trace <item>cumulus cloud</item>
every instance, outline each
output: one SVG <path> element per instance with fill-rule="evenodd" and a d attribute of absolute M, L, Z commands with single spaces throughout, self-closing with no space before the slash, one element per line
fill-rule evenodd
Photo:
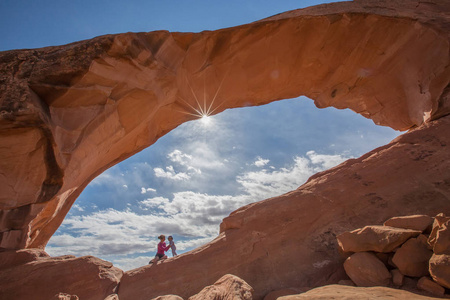
<path fill-rule="evenodd" d="M 141 194 L 146 194 L 148 192 L 156 192 L 156 189 L 150 188 L 141 187 Z"/>
<path fill-rule="evenodd" d="M 260 157 L 258 157 L 256 161 L 255 160 L 254 165 L 258 167 L 262 167 L 268 164 L 271 161 L 268 159 L 264 159 Z"/>

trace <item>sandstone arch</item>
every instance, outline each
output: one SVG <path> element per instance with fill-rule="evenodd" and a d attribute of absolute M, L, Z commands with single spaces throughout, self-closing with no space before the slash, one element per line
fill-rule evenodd
<path fill-rule="evenodd" d="M 425 129 L 447 128 L 448 121 L 431 122 L 450 113 L 448 86 L 450 75 L 449 66 L 449 4 L 445 1 L 423 2 L 408 0 L 396 2 L 384 1 L 361 1 L 338 3 L 286 13 L 243 26 L 202 33 L 172 33 L 168 32 L 132 33 L 104 36 L 63 46 L 29 50 L 7 51 L 0 54 L 0 144 L 8 147 L 0 147 L 0 226 L 0 247 L 12 249 L 19 248 L 44 247 L 84 187 L 102 171 L 154 143 L 158 138 L 185 121 L 192 119 L 192 108 L 200 105 L 192 95 L 206 93 L 210 102 L 219 90 L 214 102 L 215 113 L 234 107 L 265 104 L 272 101 L 304 95 L 313 99 L 318 107 L 350 108 L 379 124 L 402 130 L 428 123 Z M 223 231 L 236 227 L 241 221 L 236 214 L 223 222 Z M 429 210 L 438 206 L 436 201 Z"/>

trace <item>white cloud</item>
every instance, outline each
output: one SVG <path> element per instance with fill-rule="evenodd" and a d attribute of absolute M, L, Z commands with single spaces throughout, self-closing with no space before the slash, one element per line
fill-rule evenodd
<path fill-rule="evenodd" d="M 173 180 L 179 180 L 183 181 L 185 180 L 189 180 L 191 177 L 192 176 L 187 173 L 183 172 L 176 173 L 174 170 L 173 166 L 168 166 L 165 170 L 161 168 L 154 168 L 154 172 L 156 177 L 165 178 Z"/>
<path fill-rule="evenodd" d="M 150 188 L 141 187 L 141 194 L 146 194 L 148 192 L 156 192 L 156 189 Z"/>
<path fill-rule="evenodd" d="M 264 159 L 260 157 L 257 157 L 257 159 L 254 163 L 254 165 L 258 167 L 262 167 L 268 164 L 271 161 L 268 159 Z"/>

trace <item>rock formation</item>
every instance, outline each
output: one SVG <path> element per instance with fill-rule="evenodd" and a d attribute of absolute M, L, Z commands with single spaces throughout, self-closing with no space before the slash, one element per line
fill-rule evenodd
<path fill-rule="evenodd" d="M 446 147 L 450 142 L 449 52 L 450 2 L 443 0 L 422 2 L 411 0 L 385 1 L 358 0 L 353 2 L 334 3 L 285 13 L 253 23 L 232 28 L 198 33 L 171 33 L 165 31 L 104 36 L 63 46 L 0 53 L 0 145 L 0 167 L 0 247 L 8 249 L 43 248 L 62 221 L 77 197 L 90 181 L 106 169 L 154 143 L 157 139 L 182 123 L 195 118 L 196 109 L 218 113 L 228 108 L 265 104 L 273 101 L 305 95 L 313 99 L 318 107 L 349 108 L 379 124 L 401 130 L 414 129 L 385 146 L 312 177 L 300 188 L 287 194 L 243 207 L 224 220 L 216 240 L 192 252 L 158 264 L 126 272 L 120 282 L 119 299 L 140 299 L 172 294 L 188 298 L 228 273 L 237 275 L 253 286 L 256 300 L 271 291 L 294 287 L 311 287 L 336 282 L 343 277 L 342 259 L 338 253 L 334 235 L 370 224 L 380 224 L 390 217 L 408 214 L 435 215 L 440 212 L 450 215 L 450 154 Z M 147 279 L 157 272 L 162 275 L 157 286 L 149 286 Z M 16 267 L 33 268 L 32 260 Z M 86 258 L 62 260 L 88 263 Z M 169 275 L 181 269 L 185 272 L 176 276 Z M 16 259 L 27 261 L 32 255 Z M 275 221 L 268 226 L 267 218 Z"/>

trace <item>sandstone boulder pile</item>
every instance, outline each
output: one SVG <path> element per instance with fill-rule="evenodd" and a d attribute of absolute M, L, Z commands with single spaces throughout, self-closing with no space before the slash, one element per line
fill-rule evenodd
<path fill-rule="evenodd" d="M 441 213 L 433 218 L 426 215 L 418 215 L 395 217 L 388 220 L 381 226 L 369 226 L 340 234 L 337 238 L 340 249 L 344 255 L 348 256 L 344 263 L 344 268 L 347 274 L 356 286 L 362 287 L 383 286 L 390 286 L 401 287 L 405 285 L 405 279 L 413 279 L 418 289 L 439 296 L 444 296 L 446 288 L 450 288 L 450 218 Z"/>

